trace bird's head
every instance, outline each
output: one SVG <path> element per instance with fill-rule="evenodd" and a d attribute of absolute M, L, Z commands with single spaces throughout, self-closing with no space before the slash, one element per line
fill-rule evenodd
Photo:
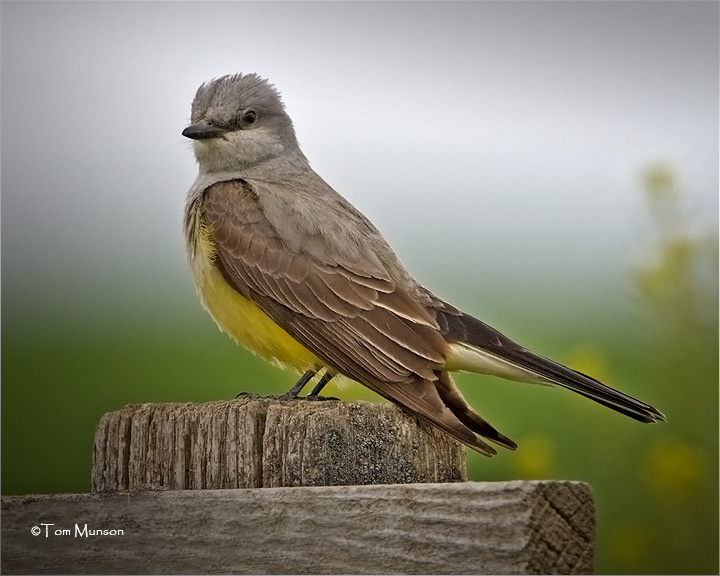
<path fill-rule="evenodd" d="M 299 151 L 291 119 L 287 114 L 279 93 L 271 83 L 255 74 L 234 74 L 215 79 L 201 85 L 196 94 L 191 109 L 191 123 L 181 134 L 194 140 L 194 151 L 201 173 L 238 170 L 281 155 L 288 151 Z"/>

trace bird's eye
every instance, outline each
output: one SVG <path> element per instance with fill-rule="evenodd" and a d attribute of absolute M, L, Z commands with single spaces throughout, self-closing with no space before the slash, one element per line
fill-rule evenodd
<path fill-rule="evenodd" d="M 250 125 L 254 124 L 257 120 L 257 113 L 253 110 L 248 110 L 243 114 L 242 119 L 243 123 L 246 124 Z"/>

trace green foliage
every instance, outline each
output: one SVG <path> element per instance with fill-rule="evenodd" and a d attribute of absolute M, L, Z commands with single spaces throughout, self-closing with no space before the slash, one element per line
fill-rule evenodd
<path fill-rule="evenodd" d="M 672 346 L 680 344 L 686 338 L 703 337 L 706 328 L 717 326 L 718 230 L 699 230 L 689 217 L 686 199 L 670 166 L 664 163 L 657 163 L 647 168 L 643 174 L 645 196 L 655 227 L 656 235 L 654 253 L 634 272 L 634 279 L 641 302 L 649 316 L 655 323 L 654 329 L 670 340 Z"/>

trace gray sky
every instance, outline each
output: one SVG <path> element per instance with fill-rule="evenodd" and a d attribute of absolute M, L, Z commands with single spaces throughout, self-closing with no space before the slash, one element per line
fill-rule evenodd
<path fill-rule="evenodd" d="M 416 276 L 443 294 L 463 292 L 456 280 L 470 279 L 482 286 L 529 285 L 545 291 L 592 290 L 605 282 L 617 288 L 629 268 L 633 252 L 651 239 L 651 229 L 640 191 L 640 172 L 648 162 L 669 161 L 689 195 L 691 212 L 703 226 L 718 225 L 718 2 L 482 2 L 440 3 L 50 2 L 3 2 L 2 7 L 2 282 L 27 294 L 64 286 L 81 292 L 91 286 L 116 286 L 119 279 L 181 279 L 191 291 L 180 230 L 183 200 L 196 172 L 190 144 L 179 134 L 188 121 L 191 101 L 200 82 L 228 73 L 257 72 L 275 84 L 283 95 L 305 153 L 318 173 L 373 220 Z"/>

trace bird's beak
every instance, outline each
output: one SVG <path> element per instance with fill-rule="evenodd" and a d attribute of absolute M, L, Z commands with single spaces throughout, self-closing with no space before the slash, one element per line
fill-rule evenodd
<path fill-rule="evenodd" d="M 199 122 L 189 126 L 183 130 L 182 135 L 195 140 L 210 139 L 220 137 L 228 131 L 226 130 L 205 122 Z"/>

